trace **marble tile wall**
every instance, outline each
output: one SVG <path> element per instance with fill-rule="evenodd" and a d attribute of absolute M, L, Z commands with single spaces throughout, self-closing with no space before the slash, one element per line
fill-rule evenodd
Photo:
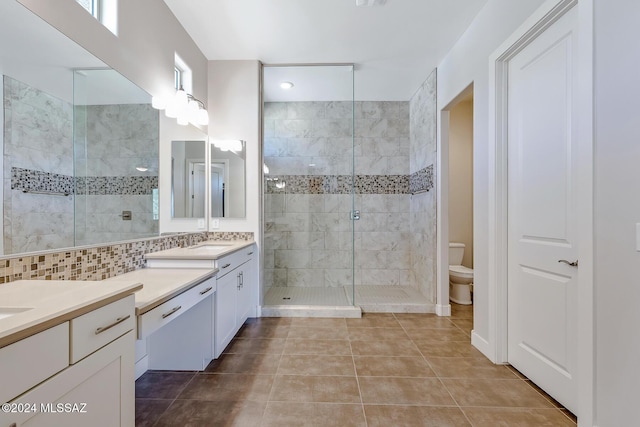
<path fill-rule="evenodd" d="M 17 183 L 30 177 L 29 183 L 38 182 L 37 189 L 54 189 L 60 186 L 69 186 L 73 171 L 72 123 L 73 111 L 71 104 L 5 75 L 3 79 L 4 141 L 4 168 L 3 233 L 5 253 L 19 253 L 40 249 L 73 246 L 74 196 L 24 194 Z"/>
<path fill-rule="evenodd" d="M 190 246 L 208 240 L 253 240 L 253 233 L 247 232 L 202 232 L 171 235 L 108 245 L 99 245 L 80 248 L 70 248 L 66 250 L 35 253 L 16 256 L 8 256 L 0 257 L 0 284 L 21 280 L 33 279 L 46 280 L 101 280 L 143 268 L 145 264 L 144 254 L 179 247 Z"/>
<path fill-rule="evenodd" d="M 436 297 L 436 191 L 419 192 L 411 197 L 410 206 L 410 251 L 411 255 L 410 264 L 410 275 L 412 284 L 425 296 L 435 303 Z M 428 77 L 410 101 L 410 153 L 410 171 L 412 178 L 418 181 L 414 185 L 419 186 L 421 181 L 433 186 L 434 171 L 433 166 L 436 162 L 436 122 L 437 118 L 436 95 L 436 69 Z"/>
<path fill-rule="evenodd" d="M 296 103 L 267 103 L 264 110 L 265 140 L 264 150 L 265 162 L 270 170 L 265 183 L 265 288 L 272 286 L 309 286 L 334 287 L 350 285 L 353 279 L 356 285 L 408 285 L 410 278 L 410 212 L 409 171 L 410 135 L 408 102 L 356 102 L 354 113 L 350 102 L 300 102 Z M 361 210 L 361 219 L 355 222 L 353 247 L 350 213 L 354 205 Z M 355 139 L 352 147 L 352 113 L 355 119 Z M 355 179 L 355 195 L 351 195 L 351 181 Z"/>
<path fill-rule="evenodd" d="M 153 219 L 153 189 L 158 188 L 158 111 L 145 104 L 127 104 L 123 105 L 106 105 L 76 106 L 75 142 L 76 180 L 76 245 L 82 245 L 97 242 L 119 241 L 158 235 L 158 220 Z M 132 211 L 132 220 L 122 220 L 122 211 Z M 139 165 L 150 169 L 145 172 L 136 170 Z"/>

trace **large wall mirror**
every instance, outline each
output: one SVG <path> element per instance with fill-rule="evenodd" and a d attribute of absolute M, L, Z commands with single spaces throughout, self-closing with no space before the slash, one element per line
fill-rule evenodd
<path fill-rule="evenodd" d="M 4 155 L 2 165 L 4 180 L 0 193 L 3 202 L 1 255 L 127 240 L 158 235 L 158 148 L 159 132 L 158 111 L 151 108 L 149 95 L 35 15 L 16 1 L 0 2 L 0 63 L 2 110 L 0 137 Z"/>
<path fill-rule="evenodd" d="M 171 145 L 171 157 L 170 161 L 171 179 L 171 217 L 176 219 L 193 218 L 204 218 L 208 215 L 212 218 L 245 218 L 245 155 L 246 147 L 243 141 L 228 141 L 223 144 L 215 141 L 208 145 L 206 141 L 188 140 L 172 140 Z"/>

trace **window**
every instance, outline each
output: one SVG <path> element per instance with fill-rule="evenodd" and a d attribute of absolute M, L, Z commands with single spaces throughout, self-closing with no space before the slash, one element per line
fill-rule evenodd
<path fill-rule="evenodd" d="M 174 85 L 176 90 L 179 90 L 182 85 L 183 74 L 182 70 L 178 67 L 176 66 L 174 69 Z"/>
<path fill-rule="evenodd" d="M 82 6 L 86 10 L 97 20 L 115 35 L 117 35 L 117 0 L 76 0 L 76 2 Z"/>

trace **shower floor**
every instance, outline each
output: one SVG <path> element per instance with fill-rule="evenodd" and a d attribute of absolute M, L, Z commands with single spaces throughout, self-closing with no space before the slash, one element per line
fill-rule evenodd
<path fill-rule="evenodd" d="M 396 312 L 425 313 L 434 312 L 435 307 L 418 291 L 412 287 L 402 286 L 374 286 L 360 285 L 355 287 L 355 305 L 365 312 Z M 311 308 L 318 306 L 327 307 L 337 307 L 352 306 L 351 287 L 272 287 L 267 291 L 264 301 L 264 307 L 278 306 L 280 310 L 284 310 L 288 307 L 297 306 L 304 306 Z"/>

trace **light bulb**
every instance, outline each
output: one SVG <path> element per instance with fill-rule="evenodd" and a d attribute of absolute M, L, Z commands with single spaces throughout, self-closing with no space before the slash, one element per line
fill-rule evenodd
<path fill-rule="evenodd" d="M 179 108 L 183 106 L 186 106 L 188 102 L 188 98 L 186 92 L 182 89 L 181 89 L 176 92 L 175 99 L 176 103 L 178 107 Z"/>
<path fill-rule="evenodd" d="M 162 110 L 166 108 L 166 100 L 162 97 L 157 96 L 153 96 L 152 99 L 152 107 L 155 109 Z"/>
<path fill-rule="evenodd" d="M 197 114 L 198 114 L 197 122 L 199 125 L 206 126 L 209 124 L 209 117 L 208 113 L 206 109 L 200 109 Z"/>
<path fill-rule="evenodd" d="M 165 113 L 166 117 L 173 118 L 177 118 L 178 114 L 178 110 L 174 102 L 170 103 L 166 106 Z"/>

